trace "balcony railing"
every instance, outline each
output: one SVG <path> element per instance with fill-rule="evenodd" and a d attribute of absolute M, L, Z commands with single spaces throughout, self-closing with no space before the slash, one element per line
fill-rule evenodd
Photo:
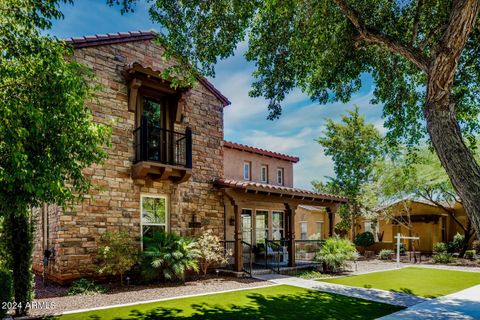
<path fill-rule="evenodd" d="M 151 123 L 147 118 L 142 117 L 140 126 L 134 130 L 135 154 L 135 164 L 142 161 L 157 162 L 175 166 L 179 166 L 187 168 L 192 168 L 192 131 L 188 126 L 184 133 L 177 132 L 163 128 L 156 124 Z"/>

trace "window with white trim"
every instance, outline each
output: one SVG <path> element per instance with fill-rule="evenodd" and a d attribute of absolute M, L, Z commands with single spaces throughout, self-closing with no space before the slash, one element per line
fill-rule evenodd
<path fill-rule="evenodd" d="M 265 242 L 265 240 L 268 239 L 268 210 L 256 210 L 256 224 L 255 226 L 256 230 L 255 236 L 256 240 L 256 244 L 266 243 Z"/>
<path fill-rule="evenodd" d="M 163 232 L 167 231 L 168 212 L 168 208 L 167 197 L 163 196 L 157 196 L 141 195 L 141 215 L 142 237 L 152 237 L 155 232 Z"/>
<path fill-rule="evenodd" d="M 307 232 L 308 224 L 305 220 L 305 222 L 300 222 L 300 240 L 308 240 L 308 234 Z"/>
<path fill-rule="evenodd" d="M 261 178 L 261 182 L 264 183 L 268 183 L 268 166 L 266 165 L 262 165 L 261 168 L 260 176 Z"/>
<path fill-rule="evenodd" d="M 282 168 L 277 168 L 277 183 L 280 185 L 284 185 L 284 169 Z"/>
<path fill-rule="evenodd" d="M 319 240 L 323 238 L 323 221 L 317 221 L 316 224 L 316 233 L 320 236 Z"/>
<path fill-rule="evenodd" d="M 251 163 L 247 161 L 245 162 L 244 163 L 243 172 L 244 180 L 246 180 L 250 181 L 251 179 Z"/>
<path fill-rule="evenodd" d="M 280 240 L 284 239 L 284 212 L 282 211 L 272 211 L 272 239 L 275 240 Z"/>

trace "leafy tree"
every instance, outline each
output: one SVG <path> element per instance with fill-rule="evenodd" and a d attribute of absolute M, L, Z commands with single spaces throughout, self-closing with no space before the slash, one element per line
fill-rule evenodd
<path fill-rule="evenodd" d="M 382 103 L 390 140 L 403 140 L 410 146 L 418 142 L 427 132 L 444 168 L 458 193 L 479 235 L 480 231 L 480 168 L 464 140 L 471 141 L 478 129 L 480 74 L 480 29 L 478 25 L 480 2 L 476 0 L 441 0 L 437 1 L 409 0 L 380 1 L 376 0 L 307 0 L 303 1 L 255 0 L 227 0 L 205 1 L 160 0 L 151 2 L 150 13 L 152 20 L 161 24 L 159 40 L 168 49 L 166 55 L 178 55 L 186 67 L 180 70 L 199 70 L 206 75 L 214 75 L 214 65 L 218 60 L 232 55 L 238 43 L 248 39 L 247 59 L 255 62 L 256 67 L 251 95 L 269 98 L 270 119 L 281 115 L 281 102 L 294 87 L 298 87 L 320 103 L 335 101 L 347 102 L 353 93 L 361 88 L 361 74 L 370 72 L 376 84 L 374 102 Z M 130 10 L 138 0 L 106 0 L 110 4 L 120 4 L 123 12 Z"/>
<path fill-rule="evenodd" d="M 40 205 L 45 202 L 66 205 L 77 199 L 77 195 L 89 192 L 90 180 L 83 175 L 83 169 L 104 159 L 106 155 L 105 147 L 108 141 L 109 129 L 102 125 L 93 124 L 90 110 L 84 102 L 91 97 L 94 90 L 92 72 L 85 67 L 67 59 L 72 51 L 55 38 L 42 35 L 42 30 L 51 27 L 51 20 L 62 16 L 57 7 L 60 1 L 0 0 L 0 102 L 0 200 L 0 213 L 5 221 L 2 237 L 7 249 L 7 267 L 12 270 L 15 301 L 22 305 L 15 310 L 17 314 L 26 314 L 26 304 L 31 298 L 33 280 L 31 271 L 33 242 L 32 237 L 32 226 L 29 208 Z"/>
<path fill-rule="evenodd" d="M 212 231 L 209 230 L 205 232 L 195 240 L 195 247 L 199 254 L 199 259 L 200 268 L 205 276 L 208 270 L 211 265 L 216 263 L 221 264 L 225 264 L 229 261 L 227 257 L 232 254 L 229 252 L 225 252 L 224 248 L 218 236 L 214 235 Z"/>
<path fill-rule="evenodd" d="M 363 206 L 361 194 L 363 185 L 372 179 L 371 174 L 373 169 L 373 165 L 381 155 L 382 150 L 382 139 L 377 129 L 371 124 L 366 124 L 364 118 L 360 115 L 356 106 L 352 111 L 342 117 L 341 123 L 336 123 L 331 120 L 327 121 L 325 130 L 322 137 L 317 140 L 324 148 L 325 154 L 332 157 L 334 164 L 335 178 L 328 177 L 327 187 L 333 191 L 337 190 L 343 195 L 349 197 L 349 209 L 341 215 L 345 220 L 350 221 L 352 235 L 352 239 L 355 239 L 355 220 L 362 215 Z M 317 189 L 321 187 L 317 185 Z"/>
<path fill-rule="evenodd" d="M 102 242 L 98 250 L 98 259 L 100 264 L 98 270 L 99 274 L 118 275 L 120 276 L 121 283 L 123 286 L 123 275 L 127 272 L 135 265 L 138 260 L 138 248 L 129 234 L 125 231 L 117 232 L 111 232 L 107 231 L 102 236 L 101 240 Z"/>
<path fill-rule="evenodd" d="M 442 210 L 463 230 L 465 237 L 459 254 L 463 256 L 474 233 L 470 218 L 464 223 L 458 219 L 453 206 L 457 203 L 463 204 L 461 199 L 457 195 L 450 181 L 437 156 L 425 146 L 417 149 L 413 154 L 400 150 L 393 156 L 377 163 L 374 171 L 375 181 L 364 187 L 371 196 L 370 200 L 372 204 L 370 208 L 383 207 L 382 214 L 390 217 L 398 223 L 411 230 L 413 226 L 410 221 L 410 208 L 412 200 L 419 199 L 426 201 Z M 387 205 L 394 203 L 403 207 L 404 215 L 395 218 Z M 478 157 L 478 148 L 474 155 Z"/>

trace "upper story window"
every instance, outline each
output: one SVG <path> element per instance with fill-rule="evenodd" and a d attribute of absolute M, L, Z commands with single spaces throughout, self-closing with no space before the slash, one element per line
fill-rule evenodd
<path fill-rule="evenodd" d="M 284 169 L 282 168 L 277 168 L 277 183 L 280 185 L 284 185 Z"/>
<path fill-rule="evenodd" d="M 251 162 L 245 161 L 244 163 L 243 170 L 243 174 L 244 180 L 246 180 L 250 181 L 251 179 Z"/>
<path fill-rule="evenodd" d="M 266 165 L 262 165 L 260 171 L 260 178 L 262 183 L 268 183 L 268 166 Z"/>

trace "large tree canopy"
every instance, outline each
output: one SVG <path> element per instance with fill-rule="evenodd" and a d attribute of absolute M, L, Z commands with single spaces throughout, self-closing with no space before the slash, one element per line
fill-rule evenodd
<path fill-rule="evenodd" d="M 480 169 L 465 142 L 479 132 L 478 119 L 480 107 L 480 30 L 477 22 L 480 5 L 479 0 L 379 0 L 219 0 L 213 1 L 158 0 L 151 2 L 150 13 L 152 20 L 161 24 L 159 40 L 169 49 L 168 53 L 184 57 L 185 66 L 194 66 L 206 75 L 214 75 L 213 67 L 217 60 L 232 55 L 239 42 L 248 40 L 247 59 L 255 62 L 256 67 L 251 95 L 269 98 L 270 119 L 281 115 L 281 103 L 288 92 L 297 86 L 320 103 L 339 100 L 345 102 L 361 87 L 361 75 L 366 72 L 371 74 L 376 85 L 374 102 L 384 103 L 383 111 L 391 142 L 413 145 L 423 137 L 427 131 L 440 160 L 480 232 Z M 107 0 L 108 3 L 121 5 L 124 12 L 131 9 L 138 0 Z"/>
<path fill-rule="evenodd" d="M 92 122 L 92 114 L 85 101 L 91 98 L 95 88 L 92 71 L 68 59 L 72 51 L 55 38 L 41 35 L 41 30 L 50 27 L 52 19 L 61 17 L 58 7 L 60 1 L 0 0 L 0 211 L 4 225 L 1 240 L 6 243 L 8 254 L 6 258 L 7 266 L 13 271 L 15 300 L 18 314 L 24 314 L 32 295 L 32 221 L 28 209 L 43 203 L 67 204 L 89 190 L 90 181 L 83 173 L 83 169 L 104 159 L 107 154 L 105 148 L 108 144 L 109 128 Z"/>

